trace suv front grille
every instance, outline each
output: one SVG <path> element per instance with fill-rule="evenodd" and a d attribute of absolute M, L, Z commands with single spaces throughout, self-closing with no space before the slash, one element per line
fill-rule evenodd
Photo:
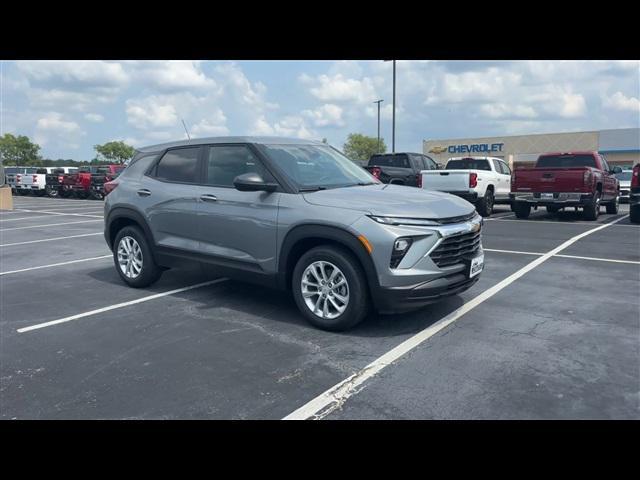
<path fill-rule="evenodd" d="M 476 212 L 474 209 L 474 211 L 467 215 L 437 219 L 436 221 L 442 225 L 448 224 L 461 223 L 468 221 L 472 219 L 476 216 Z"/>
<path fill-rule="evenodd" d="M 438 267 L 443 267 L 460 263 L 466 258 L 471 258 L 475 252 L 479 251 L 481 239 L 481 231 L 455 235 L 444 239 L 440 244 L 430 255 L 430 257 Z"/>

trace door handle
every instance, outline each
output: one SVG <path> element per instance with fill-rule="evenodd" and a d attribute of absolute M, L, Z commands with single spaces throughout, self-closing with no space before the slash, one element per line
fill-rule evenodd
<path fill-rule="evenodd" d="M 204 194 L 200 196 L 200 198 L 201 200 L 207 202 L 215 202 L 217 201 L 217 197 L 214 195 L 208 194 Z"/>
<path fill-rule="evenodd" d="M 141 189 L 137 191 L 137 194 L 142 197 L 146 197 L 151 195 L 151 191 L 147 189 Z"/>

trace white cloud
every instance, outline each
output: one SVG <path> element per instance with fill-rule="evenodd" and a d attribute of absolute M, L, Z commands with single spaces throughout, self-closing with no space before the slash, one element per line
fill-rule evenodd
<path fill-rule="evenodd" d="M 346 102 L 367 103 L 377 99 L 377 96 L 372 79 L 368 77 L 363 77 L 362 79 L 348 78 L 339 73 L 331 76 L 322 74 L 315 78 L 313 78 L 305 74 L 299 76 L 299 80 L 303 85 L 307 85 L 311 94 L 323 102 Z"/>
<path fill-rule="evenodd" d="M 494 103 L 490 104 L 485 104 L 480 107 L 480 112 L 484 115 L 490 118 L 536 118 L 537 114 L 534 108 L 528 105 L 514 105 L 502 103 Z"/>
<path fill-rule="evenodd" d="M 241 105 L 248 106 L 254 108 L 256 112 L 261 112 L 267 109 L 275 109 L 279 106 L 274 103 L 267 102 L 265 98 L 266 94 L 266 86 L 260 82 L 256 82 L 252 84 L 238 65 L 234 63 L 227 63 L 217 66 L 215 70 L 220 77 L 220 82 L 224 92 L 228 94 Z"/>
<path fill-rule="evenodd" d="M 617 92 L 610 96 L 605 97 L 603 101 L 603 105 L 608 108 L 620 111 L 627 111 L 636 112 L 636 113 L 640 111 L 640 101 L 638 98 L 629 96 L 630 97 L 625 96 L 621 91 L 617 91 Z"/>
<path fill-rule="evenodd" d="M 521 75 L 517 73 L 508 71 L 502 71 L 497 68 L 491 68 L 484 72 L 466 72 L 459 74 L 447 73 L 441 76 L 433 89 L 427 96 L 426 105 L 435 105 L 449 103 L 458 103 L 465 102 L 474 103 L 486 101 L 499 101 L 506 94 L 519 86 L 521 79 Z"/>
<path fill-rule="evenodd" d="M 201 69 L 201 62 L 197 61 L 130 61 L 124 63 L 125 67 L 130 71 L 132 76 L 143 84 L 162 91 L 179 91 L 185 89 L 207 89 L 213 91 L 217 90 L 217 85 L 213 78 L 208 77 Z"/>
<path fill-rule="evenodd" d="M 121 64 L 117 62 L 95 61 L 19 61 L 16 66 L 33 82 L 46 82 L 50 84 L 74 86 L 81 85 L 88 87 L 119 87 L 128 83 L 129 77 Z"/>
<path fill-rule="evenodd" d="M 176 109 L 173 104 L 169 103 L 166 97 L 156 95 L 140 99 L 130 99 L 126 101 L 126 112 L 129 123 L 139 129 L 146 129 L 181 125 Z"/>
<path fill-rule="evenodd" d="M 84 115 L 85 119 L 91 122 L 98 123 L 100 123 L 104 121 L 104 116 L 96 113 L 88 113 Z"/>
<path fill-rule="evenodd" d="M 346 124 L 342 118 L 343 110 L 341 107 L 334 104 L 325 104 L 313 110 L 305 110 L 301 113 L 312 120 L 315 126 L 319 127 L 334 126 L 341 127 Z"/>
<path fill-rule="evenodd" d="M 226 117 L 220 108 L 210 113 L 210 114 L 207 118 L 203 118 L 201 121 L 189 128 L 190 133 L 193 137 L 222 136 L 229 134 L 229 130 L 226 124 Z"/>
<path fill-rule="evenodd" d="M 289 115 L 276 122 L 271 126 L 262 115 L 255 120 L 251 129 L 250 134 L 255 135 L 272 135 L 290 137 L 303 138 L 308 139 L 317 137 L 316 133 L 308 129 L 302 117 L 293 115 Z"/>
<path fill-rule="evenodd" d="M 79 145 L 78 141 L 85 133 L 75 121 L 65 119 L 59 112 L 49 112 L 37 120 L 35 130 L 35 142 L 41 145 L 47 145 L 53 138 L 56 143 L 64 145 L 68 148 L 78 149 Z"/>

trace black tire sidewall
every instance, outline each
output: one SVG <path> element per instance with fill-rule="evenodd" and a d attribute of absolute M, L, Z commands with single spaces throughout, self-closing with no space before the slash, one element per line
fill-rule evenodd
<path fill-rule="evenodd" d="M 141 229 L 135 226 L 124 226 L 116 235 L 113 245 L 113 253 L 114 265 L 119 276 L 129 286 L 135 288 L 140 288 L 148 286 L 154 283 L 160 276 L 162 271 L 155 262 L 148 242 L 144 234 Z M 139 245 L 142 251 L 143 261 L 142 273 L 134 279 L 129 278 L 124 275 L 120 269 L 117 256 L 118 245 L 121 239 L 127 235 L 135 239 Z"/>
<path fill-rule="evenodd" d="M 349 252 L 344 249 L 334 246 L 319 246 L 308 251 L 299 259 L 293 271 L 291 288 L 295 302 L 301 312 L 309 322 L 320 329 L 332 331 L 342 331 L 350 328 L 362 321 L 368 311 L 369 303 L 368 287 L 365 276 L 356 258 Z M 320 260 L 329 262 L 337 266 L 343 273 L 348 283 L 350 300 L 345 312 L 335 319 L 322 319 L 311 312 L 304 301 L 300 287 L 302 275 L 305 269 L 312 263 Z"/>
<path fill-rule="evenodd" d="M 531 210 L 531 206 L 529 205 L 520 203 L 516 203 L 515 205 L 514 203 L 514 211 L 516 215 L 517 218 L 525 219 L 528 218 Z"/>
<path fill-rule="evenodd" d="M 635 204 L 637 205 L 632 205 L 630 208 L 630 221 L 634 223 L 640 223 L 640 204 Z"/>

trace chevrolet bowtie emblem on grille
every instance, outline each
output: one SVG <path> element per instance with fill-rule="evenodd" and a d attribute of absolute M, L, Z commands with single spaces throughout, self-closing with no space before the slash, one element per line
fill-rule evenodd
<path fill-rule="evenodd" d="M 435 146 L 430 150 L 429 149 L 429 153 L 438 154 L 443 153 L 447 151 L 447 147 Z"/>

